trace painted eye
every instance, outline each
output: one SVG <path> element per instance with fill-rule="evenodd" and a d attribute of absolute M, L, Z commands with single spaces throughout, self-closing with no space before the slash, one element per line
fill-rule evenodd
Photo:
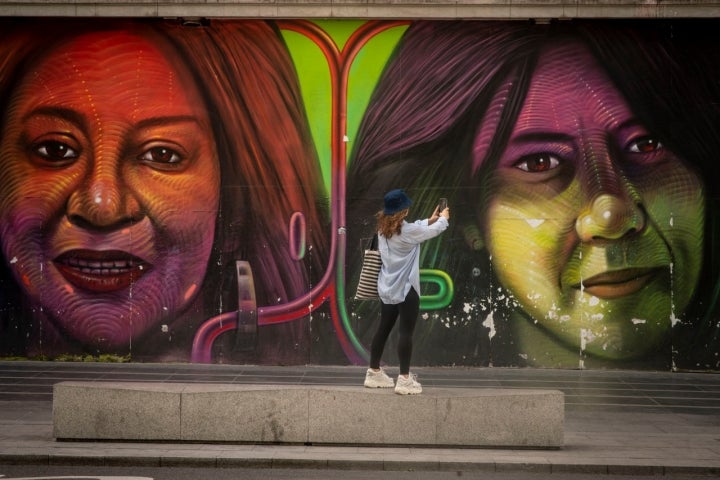
<path fill-rule="evenodd" d="M 632 142 L 628 145 L 627 150 L 632 153 L 652 153 L 664 148 L 661 142 L 655 138 L 648 136 L 646 136 Z"/>
<path fill-rule="evenodd" d="M 549 171 L 560 166 L 560 160 L 556 157 L 548 153 L 541 153 L 539 154 L 532 154 L 523 157 L 514 164 L 515 167 L 526 172 L 533 173 L 540 173 Z"/>
<path fill-rule="evenodd" d="M 79 152 L 63 142 L 48 140 L 35 145 L 32 150 L 39 156 L 52 162 L 60 162 L 78 158 Z"/>
<path fill-rule="evenodd" d="M 148 149 L 139 156 L 140 160 L 153 163 L 171 165 L 180 163 L 183 159 L 176 151 L 165 147 L 156 147 Z"/>

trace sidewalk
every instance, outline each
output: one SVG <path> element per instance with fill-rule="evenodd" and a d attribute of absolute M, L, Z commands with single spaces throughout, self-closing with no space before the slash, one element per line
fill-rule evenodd
<path fill-rule="evenodd" d="M 259 445 L 111 442 L 56 442 L 52 436 L 52 384 L 66 380 L 297 384 L 357 385 L 365 372 L 361 367 L 267 367 L 220 365 L 76 364 L 36 362 L 0 362 L 0 463 L 70 465 L 181 466 L 226 467 L 469 471 L 474 470 L 501 471 L 522 470 L 546 473 L 568 472 L 606 474 L 681 474 L 720 475 L 720 375 L 714 374 L 478 368 L 418 368 L 417 372 L 424 388 L 482 387 L 559 389 L 566 394 L 565 446 L 560 450 L 373 447 L 312 445 Z"/>

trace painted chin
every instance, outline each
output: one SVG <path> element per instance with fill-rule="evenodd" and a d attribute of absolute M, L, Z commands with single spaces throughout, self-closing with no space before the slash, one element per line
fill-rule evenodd
<path fill-rule="evenodd" d="M 634 294 L 663 273 L 661 268 L 634 268 L 602 273 L 586 279 L 581 285 L 574 285 L 574 288 L 583 290 L 587 293 L 596 297 L 607 300 L 621 298 Z"/>
<path fill-rule="evenodd" d="M 108 251 L 84 250 L 68 251 L 54 259 L 53 263 L 64 278 L 74 287 L 84 290 L 97 293 L 106 293 L 126 289 L 133 283 L 137 281 L 152 269 L 151 265 L 137 257 L 121 251 L 112 250 Z"/>

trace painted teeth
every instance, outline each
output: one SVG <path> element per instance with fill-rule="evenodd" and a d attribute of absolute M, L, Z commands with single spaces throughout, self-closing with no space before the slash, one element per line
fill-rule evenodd
<path fill-rule="evenodd" d="M 69 266 L 75 268 L 84 273 L 91 273 L 103 275 L 116 274 L 123 273 L 136 268 L 136 263 L 131 260 L 113 260 L 107 261 L 87 260 L 76 258 L 69 258 L 64 261 Z"/>

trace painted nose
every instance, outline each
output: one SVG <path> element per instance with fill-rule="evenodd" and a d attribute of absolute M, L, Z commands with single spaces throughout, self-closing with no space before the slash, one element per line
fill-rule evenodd
<path fill-rule="evenodd" d="M 645 225 L 645 215 L 641 207 L 628 198 L 621 195 L 609 194 L 605 193 L 598 196 L 591 202 L 589 206 L 576 220 L 576 230 L 582 241 L 589 241 L 605 239 L 610 240 L 620 239 L 628 235 L 642 231 Z"/>
<path fill-rule="evenodd" d="M 143 215 L 138 201 L 122 179 L 116 162 L 107 162 L 103 164 L 102 160 L 88 175 L 84 182 L 71 195 L 68 201 L 67 216 L 71 222 L 84 228 L 102 230 L 119 228 L 135 222 L 141 219 Z"/>

